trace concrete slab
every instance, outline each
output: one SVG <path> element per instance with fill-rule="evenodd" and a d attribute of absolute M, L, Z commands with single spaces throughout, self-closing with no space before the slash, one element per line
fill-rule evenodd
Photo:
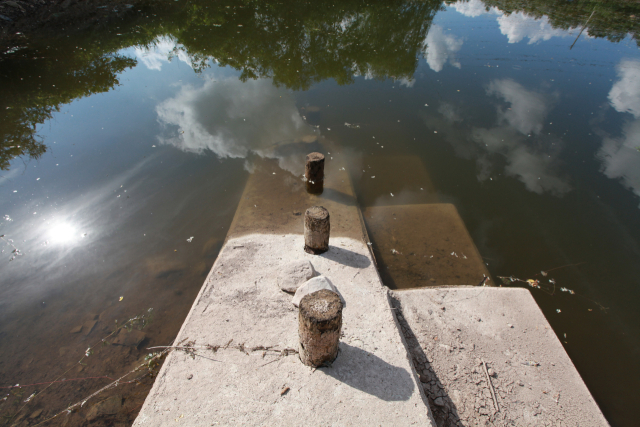
<path fill-rule="evenodd" d="M 243 235 L 257 233 L 286 234 L 303 232 L 303 215 L 307 208 L 318 204 L 329 210 L 331 217 L 331 235 L 361 239 L 363 234 L 363 226 L 348 172 L 343 162 L 344 156 L 339 154 L 339 149 L 326 143 L 312 145 L 304 144 L 298 148 L 298 160 L 293 172 L 283 169 L 278 161 L 267 159 L 256 159 L 252 165 L 252 172 L 248 180 L 228 233 L 228 238 L 238 237 Z M 324 192 L 320 195 L 308 194 L 302 176 L 304 169 L 304 159 L 306 154 L 317 150 L 325 155 L 325 175 Z"/>
<path fill-rule="evenodd" d="M 438 426 L 576 426 L 608 426 L 605 419 L 564 349 L 528 290 L 520 288 L 473 287 L 468 288 L 424 289 L 392 292 L 392 297 L 405 338 L 421 377 L 421 383 L 428 397 Z"/>
<path fill-rule="evenodd" d="M 357 160 L 358 166 L 349 165 L 350 172 L 354 178 L 354 186 L 357 192 L 360 206 L 383 206 L 411 204 L 438 203 L 438 195 L 421 159 L 415 156 L 404 155 L 386 156 L 365 156 Z"/>
<path fill-rule="evenodd" d="M 221 251 L 176 340 L 186 351 L 176 350 L 169 354 L 133 426 L 195 426 L 226 425 L 341 426 L 364 425 L 389 426 L 410 425 L 433 426 L 428 407 L 388 301 L 388 290 L 381 284 L 367 247 L 363 240 L 332 236 L 329 252 L 317 256 L 303 252 L 303 235 L 252 234 L 229 240 Z M 298 360 L 297 313 L 291 302 L 291 295 L 279 290 L 276 278 L 283 263 L 299 259 L 309 259 L 317 272 L 330 278 L 345 300 L 339 356 L 330 367 L 312 370 Z"/>
<path fill-rule="evenodd" d="M 401 289 L 430 286 L 467 286 L 480 284 L 485 276 L 489 277 L 489 272 L 455 207 L 450 204 L 423 204 L 421 205 L 381 206 L 365 208 L 362 215 L 373 246 L 374 255 L 380 266 L 380 274 L 384 283 L 392 289 Z"/>

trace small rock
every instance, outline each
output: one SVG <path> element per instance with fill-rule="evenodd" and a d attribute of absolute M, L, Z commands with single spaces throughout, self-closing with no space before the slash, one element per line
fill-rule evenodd
<path fill-rule="evenodd" d="M 79 325 L 75 327 L 70 331 L 71 334 L 75 334 L 81 332 L 83 325 Z"/>
<path fill-rule="evenodd" d="M 193 374 L 189 374 L 187 377 L 188 380 L 191 380 L 193 378 Z"/>
<path fill-rule="evenodd" d="M 40 416 L 43 411 L 43 409 L 38 409 L 31 414 L 29 418 L 32 419 L 34 419 Z"/>
<path fill-rule="evenodd" d="M 126 331 L 123 327 L 119 332 L 115 339 L 113 340 L 112 344 L 127 346 L 136 347 L 147 337 L 143 332 L 134 329 L 130 332 Z"/>
<path fill-rule="evenodd" d="M 114 415 L 118 413 L 122 406 L 122 395 L 115 395 L 104 400 L 94 405 L 89 411 L 87 415 L 87 420 L 92 421 L 98 417 L 104 415 Z"/>
<path fill-rule="evenodd" d="M 281 290 L 291 293 L 295 293 L 300 286 L 307 281 L 317 275 L 317 274 L 311 263 L 307 260 L 298 260 L 290 263 L 284 266 L 279 272 L 277 278 L 277 283 Z"/>
<path fill-rule="evenodd" d="M 319 276 L 311 279 L 306 282 L 296 290 L 295 294 L 292 301 L 294 306 L 298 307 L 300 302 L 304 296 L 308 295 L 321 290 L 326 289 L 334 292 L 339 295 L 344 305 L 344 301 L 338 290 L 330 281 L 327 277 L 323 276 Z"/>
<path fill-rule="evenodd" d="M 84 335 L 89 335 L 95 326 L 97 322 L 96 320 L 90 320 L 86 322 L 85 322 L 83 326 L 84 331 Z"/>
<path fill-rule="evenodd" d="M 444 406 L 444 401 L 442 397 L 439 397 L 434 400 L 434 404 L 441 407 Z"/>
<path fill-rule="evenodd" d="M 488 375 L 492 377 L 495 377 L 496 376 L 496 372 L 491 368 L 489 368 L 488 371 Z"/>

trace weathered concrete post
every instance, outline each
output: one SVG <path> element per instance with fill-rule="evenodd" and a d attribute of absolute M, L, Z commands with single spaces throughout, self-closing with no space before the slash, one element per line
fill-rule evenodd
<path fill-rule="evenodd" d="M 328 210 L 321 206 L 313 206 L 306 210 L 304 218 L 304 225 L 305 251 L 312 254 L 320 254 L 326 252 L 329 246 L 330 228 L 330 216 Z"/>
<path fill-rule="evenodd" d="M 324 289 L 302 297 L 299 307 L 299 352 L 300 360 L 306 365 L 314 367 L 333 362 L 337 358 L 342 321 L 342 303 L 339 296 L 334 292 Z"/>
<path fill-rule="evenodd" d="M 323 192 L 324 170 L 324 164 L 325 158 L 323 154 L 316 152 L 306 155 L 305 174 L 307 191 L 312 194 L 320 194 Z"/>

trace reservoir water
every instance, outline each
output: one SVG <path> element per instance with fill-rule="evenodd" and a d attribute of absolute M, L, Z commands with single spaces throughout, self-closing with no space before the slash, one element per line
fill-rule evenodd
<path fill-rule="evenodd" d="M 0 56 L 0 425 L 37 425 L 143 364 L 150 347 L 171 345 L 221 247 L 249 175 L 264 162 L 274 162 L 294 182 L 300 179 L 305 151 L 321 140 L 341 148 L 326 158 L 343 156 L 361 207 L 443 202 L 455 204 L 496 285 L 528 287 L 612 426 L 636 426 L 640 396 L 640 63 L 640 6 L 626 2 L 526 0 L 415 1 L 272 2 L 180 0 L 104 7 L 99 24 L 73 23 L 43 34 L 15 34 Z M 152 383 L 156 366 L 136 372 L 65 417 L 49 421 L 50 425 L 109 425 L 131 425 Z M 378 253 L 381 269 L 394 270 L 394 258 Z M 93 405 L 111 395 L 116 405 L 98 410 Z"/>

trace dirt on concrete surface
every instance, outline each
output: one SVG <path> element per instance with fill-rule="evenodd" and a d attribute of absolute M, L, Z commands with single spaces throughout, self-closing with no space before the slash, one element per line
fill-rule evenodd
<path fill-rule="evenodd" d="M 512 289 L 488 287 L 425 289 L 392 292 L 392 300 L 396 314 L 437 425 L 448 426 L 608 426 L 606 421 L 567 354 L 527 289 Z"/>

